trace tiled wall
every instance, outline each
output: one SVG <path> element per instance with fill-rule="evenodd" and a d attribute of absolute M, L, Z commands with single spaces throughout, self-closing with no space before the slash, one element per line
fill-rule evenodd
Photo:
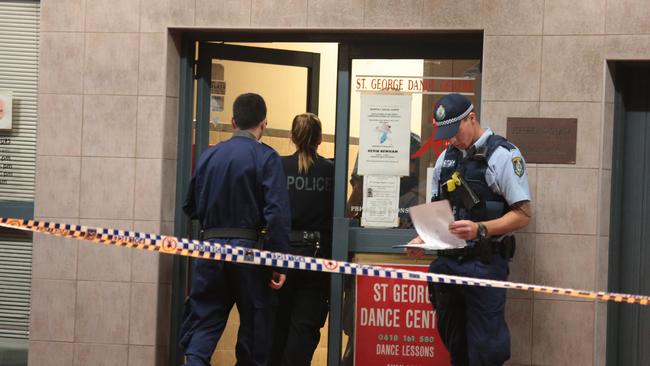
<path fill-rule="evenodd" d="M 213 27 L 369 29 L 484 29 L 484 45 L 482 123 L 504 134 L 506 117 L 578 117 L 577 163 L 573 165 L 528 165 L 536 219 L 519 236 L 520 243 L 511 276 L 512 280 L 573 287 L 605 289 L 606 283 L 613 102 L 612 81 L 605 59 L 650 59 L 650 6 L 643 0 L 415 0 L 102 0 L 42 0 L 38 155 L 35 213 L 38 218 L 71 223 L 170 233 L 173 226 L 179 74 L 179 41 L 167 33 L 166 27 Z M 147 253 L 104 247 L 35 235 L 34 248 L 30 365 L 165 365 L 169 315 L 169 258 Z M 513 336 L 512 365 L 604 365 L 604 305 L 586 301 L 509 292 L 508 315 Z"/>

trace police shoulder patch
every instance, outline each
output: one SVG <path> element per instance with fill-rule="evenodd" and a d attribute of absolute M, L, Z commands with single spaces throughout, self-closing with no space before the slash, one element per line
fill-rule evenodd
<path fill-rule="evenodd" d="M 515 174 L 520 177 L 523 176 L 524 172 L 525 172 L 525 168 L 523 160 L 521 157 L 517 156 L 512 159 L 513 169 Z"/>

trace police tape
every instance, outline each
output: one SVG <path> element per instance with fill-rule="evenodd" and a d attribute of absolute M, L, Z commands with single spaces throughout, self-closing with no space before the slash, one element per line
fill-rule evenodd
<path fill-rule="evenodd" d="M 296 269 L 341 274 L 421 281 L 427 282 L 521 290 L 572 297 L 632 304 L 649 305 L 650 296 L 588 291 L 476 278 L 406 270 L 374 266 L 327 259 L 281 253 L 234 246 L 212 242 L 186 239 L 169 236 L 121 230 L 98 228 L 41 221 L 6 218 L 0 218 L 0 226 L 19 230 L 50 234 L 56 236 L 94 242 L 100 244 L 119 246 L 143 250 L 155 251 L 168 254 L 246 264 L 262 265 L 290 269 Z"/>

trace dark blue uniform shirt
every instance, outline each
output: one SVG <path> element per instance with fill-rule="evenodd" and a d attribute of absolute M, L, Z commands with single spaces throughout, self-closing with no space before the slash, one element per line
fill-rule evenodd
<path fill-rule="evenodd" d="M 231 139 L 221 142 L 203 153 L 197 165 L 184 206 L 184 212 L 193 219 L 199 219 L 202 229 L 221 228 L 243 228 L 257 230 L 262 227 L 267 227 L 268 233 L 264 249 L 272 251 L 286 252 L 288 248 L 290 225 L 290 212 L 286 181 L 280 157 L 271 147 L 257 141 L 252 134 L 245 131 L 236 131 Z"/>

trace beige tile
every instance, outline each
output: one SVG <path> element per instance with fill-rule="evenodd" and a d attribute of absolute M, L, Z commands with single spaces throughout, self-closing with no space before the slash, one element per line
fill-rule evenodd
<path fill-rule="evenodd" d="M 621 0 L 617 1 L 607 1 L 606 16 L 606 32 L 609 34 L 631 34 L 650 33 L 650 22 L 647 21 L 650 17 L 650 8 L 646 0 Z"/>
<path fill-rule="evenodd" d="M 165 128 L 165 121 L 163 113 L 163 107 L 164 97 L 142 96 L 138 98 L 137 128 L 136 157 L 141 158 L 161 158 L 165 147 L 163 140 L 164 135 L 167 131 Z"/>
<path fill-rule="evenodd" d="M 104 245 L 84 242 L 79 247 L 78 279 L 83 280 L 106 281 L 129 281 L 131 276 L 132 249 L 119 247 L 112 245 Z M 104 225 L 104 227 L 112 228 L 115 225 Z"/>
<path fill-rule="evenodd" d="M 29 366 L 68 366 L 72 365 L 73 359 L 73 343 L 31 341 L 29 343 L 28 356 Z"/>
<path fill-rule="evenodd" d="M 612 170 L 613 148 L 614 120 L 614 109 L 615 111 L 614 103 L 605 103 L 604 108 L 603 132 L 602 151 L 602 169 Z"/>
<path fill-rule="evenodd" d="M 167 255 L 145 250 L 135 250 L 132 255 L 133 259 L 132 281 L 140 283 L 150 283 L 167 282 L 162 277 L 162 271 L 169 271 L 171 266 L 171 257 Z"/>
<path fill-rule="evenodd" d="M 225 27 L 230 26 L 251 26 L 251 12 L 253 0 L 219 0 L 215 1 L 211 0 L 196 0 L 196 26 L 211 26 L 218 24 Z M 268 4 L 273 4 L 269 2 Z"/>
<path fill-rule="evenodd" d="M 39 42 L 40 46 L 39 65 L 39 93 L 79 94 L 82 92 L 83 76 L 80 72 L 83 68 L 84 54 L 84 36 L 80 33 L 61 33 L 41 32 Z"/>
<path fill-rule="evenodd" d="M 534 284 L 588 290 L 593 290 L 596 273 L 596 263 L 597 237 L 593 236 L 573 235 L 558 235 L 538 234 L 536 240 L 534 271 Z M 536 293 L 535 298 L 548 298 L 550 295 Z M 567 300 L 566 296 L 561 298 Z"/>
<path fill-rule="evenodd" d="M 483 82 L 482 94 L 485 101 L 535 101 L 539 100 L 540 64 L 540 58 L 542 46 L 542 38 L 537 36 L 486 36 L 484 47 Z"/>
<path fill-rule="evenodd" d="M 82 166 L 80 203 L 81 201 L 80 215 L 84 218 L 123 219 L 129 220 L 133 218 L 135 167 L 135 160 L 120 158 L 82 158 Z"/>
<path fill-rule="evenodd" d="M 540 105 L 540 117 L 565 118 L 577 118 L 576 165 L 574 166 L 579 167 L 598 168 L 600 164 L 600 156 L 597 149 L 593 148 L 600 145 L 602 117 L 601 119 L 602 103 L 575 103 L 553 102 L 542 102 Z"/>
<path fill-rule="evenodd" d="M 423 0 L 366 0 L 364 8 L 364 20 L 363 24 L 364 28 L 417 28 L 428 23 L 423 22 Z M 427 9 L 424 9 L 424 14 L 427 14 Z M 439 25 L 438 21 L 435 25 Z"/>
<path fill-rule="evenodd" d="M 140 0 L 140 32 L 164 32 L 168 26 L 190 26 L 194 25 L 195 0 Z"/>
<path fill-rule="evenodd" d="M 263 0 L 252 0 L 250 23 L 252 27 L 274 27 L 305 28 L 307 25 L 307 0 L 278 0 L 271 2 Z M 246 5 L 245 1 L 242 5 Z"/>
<path fill-rule="evenodd" d="M 482 104 L 481 114 L 479 118 L 482 126 L 490 128 L 497 134 L 507 137 L 507 119 L 510 117 L 539 117 L 539 102 L 505 102 L 483 101 Z"/>
<path fill-rule="evenodd" d="M 650 59 L 650 35 L 620 35 L 616 36 L 606 36 L 605 41 L 605 58 L 609 60 L 645 60 Z"/>
<path fill-rule="evenodd" d="M 135 199 L 135 219 L 144 220 L 153 220 L 161 218 L 161 200 L 162 182 L 161 178 L 162 168 L 162 164 L 160 159 L 136 159 Z"/>
<path fill-rule="evenodd" d="M 596 223 L 598 172 L 596 169 L 543 168 L 542 168 L 538 166 L 536 217 L 536 229 L 538 233 L 588 234 L 596 235 Z"/>
<path fill-rule="evenodd" d="M 605 6 L 606 0 L 574 0 L 568 5 L 566 1 L 560 0 L 545 0 L 544 5 L 544 34 L 564 35 L 575 34 L 603 34 L 605 31 Z"/>
<path fill-rule="evenodd" d="M 484 1 L 482 6 L 485 34 L 490 35 L 542 35 L 542 30 L 544 11 L 543 13 L 544 4 L 543 0 L 491 0 L 489 1 Z"/>
<path fill-rule="evenodd" d="M 158 252 L 154 252 L 146 250 L 134 250 L 132 256 L 132 263 L 131 282 L 157 283 L 159 281 L 160 263 L 160 259 L 163 255 Z M 134 230 L 137 232 L 159 235 L 161 231 L 160 229 L 161 225 L 160 221 L 134 221 Z"/>
<path fill-rule="evenodd" d="M 129 327 L 129 343 L 137 345 L 156 345 L 158 296 L 158 284 L 131 283 L 131 305 Z"/>
<path fill-rule="evenodd" d="M 162 140 L 162 153 L 164 158 L 169 159 L 177 159 L 177 145 L 179 122 L 178 98 L 172 98 L 168 97 L 165 99 L 164 134 Z"/>
<path fill-rule="evenodd" d="M 422 14 L 422 27 L 426 28 L 445 29 L 482 29 L 483 25 L 481 17 L 481 0 L 426 0 L 422 2 L 423 10 L 418 9 L 415 2 L 409 7 L 415 12 L 413 19 L 402 18 L 401 21 L 407 23 L 416 23 L 419 18 L 417 14 Z M 366 14 L 368 10 L 368 6 L 366 6 Z"/>
<path fill-rule="evenodd" d="M 363 24 L 364 4 L 364 0 L 310 0 L 308 4 L 308 27 L 343 28 L 355 28 Z"/>
<path fill-rule="evenodd" d="M 599 236 L 598 238 L 597 257 L 596 268 L 595 291 L 608 291 L 609 263 L 609 257 L 610 245 L 609 236 Z"/>
<path fill-rule="evenodd" d="M 509 266 L 510 273 L 507 281 L 523 283 L 533 283 L 533 274 L 535 254 L 535 234 L 528 234 L 520 233 L 516 235 L 517 248 L 516 246 L 515 256 Z M 527 291 L 515 290 L 508 290 L 508 298 L 528 299 L 532 299 L 532 293 Z"/>
<path fill-rule="evenodd" d="M 532 364 L 539 365 L 591 365 L 593 359 L 594 325 L 594 302 L 553 301 L 541 300 L 534 302 L 533 320 L 532 359 Z"/>
<path fill-rule="evenodd" d="M 86 342 L 120 344 L 128 344 L 129 321 L 130 283 L 90 281 L 78 281 L 77 286 L 77 301 L 75 335 L 75 342 Z M 126 360 L 119 364 L 124 365 Z"/>
<path fill-rule="evenodd" d="M 133 222 L 129 220 L 125 220 L 113 219 L 115 220 L 107 219 L 81 219 L 80 224 L 84 226 L 99 228 L 111 229 L 120 230 L 133 230 Z"/>
<path fill-rule="evenodd" d="M 50 0 L 42 2 L 40 12 L 40 29 L 42 32 L 51 31 L 63 31 L 76 32 L 83 31 L 84 27 L 85 0 Z"/>
<path fill-rule="evenodd" d="M 42 155 L 54 155 L 79 156 L 81 152 L 82 100 L 82 95 L 76 95 L 39 94 L 38 109 L 39 120 L 38 125 L 37 154 Z"/>
<path fill-rule="evenodd" d="M 34 233 L 32 260 L 32 277 L 43 279 L 57 279 L 72 280 L 76 279 L 77 267 L 77 250 L 78 240 L 58 237 L 51 235 Z"/>
<path fill-rule="evenodd" d="M 170 284 L 161 284 L 158 286 L 157 303 L 157 316 L 156 320 L 157 324 L 156 341 L 159 346 L 165 347 L 169 346 L 170 330 L 171 304 L 172 297 L 171 294 L 172 293 Z"/>
<path fill-rule="evenodd" d="M 86 15 L 85 28 L 86 32 L 139 32 L 139 12 L 138 1 L 126 0 L 86 0 Z M 110 9 L 110 13 L 107 14 L 107 9 Z"/>
<path fill-rule="evenodd" d="M 165 95 L 170 96 L 177 97 L 179 96 L 180 80 L 180 69 L 181 37 L 178 35 L 169 33 L 167 37 L 166 58 L 166 68 L 165 72 L 166 78 L 166 90 Z"/>
<path fill-rule="evenodd" d="M 607 170 L 602 170 L 600 177 L 600 183 L 601 187 L 600 191 L 599 208 L 600 220 L 598 233 L 602 236 L 606 236 L 610 234 L 611 206 L 611 171 Z"/>
<path fill-rule="evenodd" d="M 163 95 L 164 91 L 164 76 L 165 48 L 167 37 L 166 33 L 142 33 L 140 36 L 140 53 L 138 91 L 138 95 Z"/>
<path fill-rule="evenodd" d="M 605 97 L 604 99 L 605 103 L 614 103 L 615 99 L 615 95 L 616 91 L 614 81 L 614 77 L 616 73 L 616 62 L 612 61 L 607 61 L 605 68 Z M 607 52 L 607 36 L 606 38 L 606 54 Z M 607 55 L 605 55 L 606 60 L 607 59 Z"/>
<path fill-rule="evenodd" d="M 603 45 L 604 37 L 600 36 L 545 36 L 543 42 L 541 89 L 541 99 L 547 101 L 592 101 L 597 102 L 601 101 L 602 95 Z"/>
<path fill-rule="evenodd" d="M 156 363 L 156 346 L 136 346 L 130 345 L 128 353 L 128 366 L 158 366 L 158 363 Z"/>
<path fill-rule="evenodd" d="M 136 133 L 138 106 L 137 96 L 84 95 L 84 99 L 82 152 L 84 156 L 119 157 L 135 157 L 135 151 Z"/>
<path fill-rule="evenodd" d="M 74 340 L 75 318 L 75 301 L 76 287 L 74 281 L 49 280 L 39 279 L 33 279 L 31 289 L 30 340 L 35 341 L 39 340 L 50 341 L 65 341 L 70 342 Z"/>
<path fill-rule="evenodd" d="M 139 34 L 113 33 L 86 33 L 85 67 L 84 74 L 85 81 L 83 90 L 87 94 L 105 94 L 136 95 L 138 90 L 138 78 Z"/>
<path fill-rule="evenodd" d="M 127 345 L 103 344 L 92 344 L 76 343 L 74 353 L 74 362 L 73 366 L 122 366 L 127 365 L 128 353 L 129 350 Z"/>
<path fill-rule="evenodd" d="M 162 221 L 173 221 L 175 217 L 176 183 L 176 160 L 170 160 L 164 159 L 162 167 L 162 200 L 161 204 L 162 216 Z"/>
<path fill-rule="evenodd" d="M 509 299 L 506 304 L 506 319 L 510 330 L 511 342 L 511 357 L 508 363 L 531 364 L 532 339 L 532 327 L 533 305 L 532 300 L 513 299 Z"/>
<path fill-rule="evenodd" d="M 53 217 L 77 217 L 79 213 L 79 196 L 80 158 L 74 157 L 38 156 L 36 163 L 36 174 L 35 203 L 34 212 L 36 216 Z"/>

